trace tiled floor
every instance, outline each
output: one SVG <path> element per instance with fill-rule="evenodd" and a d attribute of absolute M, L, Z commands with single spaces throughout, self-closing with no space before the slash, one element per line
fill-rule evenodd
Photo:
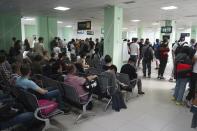
<path fill-rule="evenodd" d="M 76 116 L 72 114 L 70 115 L 60 116 L 55 119 L 64 126 L 64 131 L 196 131 L 195 129 L 191 129 L 190 127 L 192 115 L 187 108 L 180 106 L 176 106 L 174 102 L 171 101 L 171 97 L 172 89 L 175 85 L 174 83 L 170 83 L 166 81 L 159 81 L 153 78 L 151 79 L 143 79 L 143 85 L 146 95 L 135 98 L 130 99 L 127 104 L 128 108 L 119 112 L 115 112 L 110 109 L 107 112 L 103 112 L 104 104 L 100 102 L 96 102 L 95 107 L 92 111 L 96 112 L 96 116 L 90 118 L 74 126 L 74 120 Z"/>

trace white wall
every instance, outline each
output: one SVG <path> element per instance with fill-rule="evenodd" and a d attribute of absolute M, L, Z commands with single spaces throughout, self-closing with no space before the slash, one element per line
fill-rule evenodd
<path fill-rule="evenodd" d="M 71 29 L 73 29 L 72 34 L 73 32 L 72 37 L 73 38 L 81 39 L 92 38 L 94 41 L 96 38 L 100 38 L 99 39 L 105 36 L 103 35 L 105 34 L 101 34 L 101 30 L 102 26 L 97 25 L 96 26 L 93 22 L 91 31 L 94 31 L 94 35 L 87 35 L 86 31 L 84 31 L 84 34 L 77 34 L 77 24 L 75 24 L 75 26 Z M 62 26 L 58 27 L 58 36 L 61 38 L 63 38 L 63 28 L 66 28 L 64 27 L 60 27 Z"/>

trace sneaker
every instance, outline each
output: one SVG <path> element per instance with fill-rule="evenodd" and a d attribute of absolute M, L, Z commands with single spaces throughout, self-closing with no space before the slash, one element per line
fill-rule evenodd
<path fill-rule="evenodd" d="M 146 78 L 146 75 L 143 75 L 144 78 Z"/>
<path fill-rule="evenodd" d="M 137 93 L 140 95 L 144 95 L 145 93 L 141 91 Z"/>
<path fill-rule="evenodd" d="M 173 78 L 171 78 L 170 77 L 169 82 L 173 82 Z"/>
<path fill-rule="evenodd" d="M 148 75 L 148 78 L 151 78 L 151 75 Z"/>
<path fill-rule="evenodd" d="M 157 78 L 158 79 L 162 78 L 161 77 L 160 74 Z"/>
<path fill-rule="evenodd" d="M 166 79 L 162 76 L 159 78 L 162 80 Z"/>
<path fill-rule="evenodd" d="M 178 106 L 182 106 L 184 104 L 181 102 L 176 102 L 177 107 Z"/>

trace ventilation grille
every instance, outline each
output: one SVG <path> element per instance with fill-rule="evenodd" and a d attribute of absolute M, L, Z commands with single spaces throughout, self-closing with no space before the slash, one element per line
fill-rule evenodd
<path fill-rule="evenodd" d="M 133 4 L 137 2 L 134 1 L 129 1 L 125 2 L 122 3 L 126 4 Z"/>

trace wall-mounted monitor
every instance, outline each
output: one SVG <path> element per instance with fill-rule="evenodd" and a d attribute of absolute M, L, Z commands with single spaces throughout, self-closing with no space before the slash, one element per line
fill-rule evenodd
<path fill-rule="evenodd" d="M 91 30 L 91 21 L 84 21 L 82 22 L 78 22 L 78 30 Z"/>
<path fill-rule="evenodd" d="M 164 26 L 162 27 L 161 28 L 161 33 L 172 33 L 172 26 Z"/>
<path fill-rule="evenodd" d="M 181 37 L 185 37 L 184 38 L 186 37 L 190 37 L 190 33 L 181 33 Z"/>

